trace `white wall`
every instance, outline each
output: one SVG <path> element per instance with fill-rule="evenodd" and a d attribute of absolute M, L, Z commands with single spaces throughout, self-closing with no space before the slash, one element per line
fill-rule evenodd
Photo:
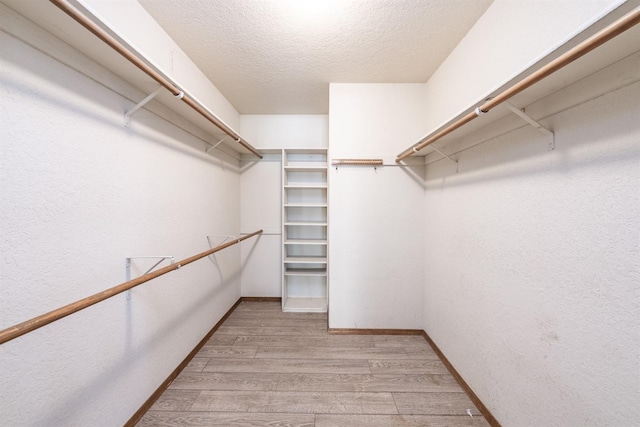
<path fill-rule="evenodd" d="M 330 168 L 329 215 L 329 324 L 331 328 L 371 328 L 422 329 L 423 301 L 415 296 L 422 293 L 424 237 L 422 166 L 399 168 L 393 160 L 399 146 L 408 145 L 419 138 L 425 131 L 420 119 L 424 113 L 423 84 L 330 84 L 330 158 L 383 158 L 386 164 L 375 171 L 369 167 L 341 167 L 338 171 Z"/>
<path fill-rule="evenodd" d="M 0 279 L 0 329 L 12 325 L 125 281 L 125 257 L 139 255 L 174 255 L 178 260 L 207 249 L 206 235 L 238 234 L 240 226 L 240 181 L 237 161 L 231 157 L 216 158 L 204 156 L 204 142 L 143 110 L 137 113 L 130 128 L 123 128 L 123 113 L 132 103 L 112 91 L 2 32 L 0 36 L 1 135 L 0 174 L 0 232 L 2 237 Z M 0 346 L 0 418 L 4 425 L 86 425 L 123 424 L 131 416 L 240 296 L 240 248 L 236 246 L 215 255 L 216 264 L 207 258 L 133 290 L 129 301 L 123 294 Z M 133 266 L 139 275 L 147 265 L 138 259 Z M 39 33 L 38 38 L 45 43 L 48 36 Z M 125 87 L 114 76 L 114 85 Z M 85 68 L 91 65 L 80 59 Z"/>
<path fill-rule="evenodd" d="M 79 2 L 154 65 L 169 76 L 177 84 L 213 112 L 230 127 L 237 130 L 239 126 L 240 115 L 233 106 L 190 59 L 175 42 L 136 0 L 79 0 Z"/>
<path fill-rule="evenodd" d="M 527 126 L 460 154 L 458 175 L 447 163 L 439 162 L 427 166 L 425 224 L 426 232 L 425 329 L 497 419 L 505 426 L 534 426 L 635 425 L 640 415 L 637 404 L 640 379 L 640 321 L 639 283 L 640 273 L 640 195 L 640 130 L 637 123 L 640 107 L 640 83 L 633 84 L 550 117 L 543 122 L 555 130 L 557 149 L 548 153 L 544 137 Z"/>
<path fill-rule="evenodd" d="M 432 131 L 469 107 L 485 99 L 492 91 L 516 76 L 544 56 L 581 31 L 588 24 L 624 1 L 620 0 L 553 0 L 537 1 L 495 0 L 455 49 L 426 83 L 427 100 L 423 121 L 428 131 Z"/>
<path fill-rule="evenodd" d="M 282 292 L 281 288 L 282 218 L 282 165 L 281 148 L 328 148 L 328 115 L 241 115 L 240 122 L 241 134 L 259 148 L 266 151 L 262 160 L 257 161 L 252 156 L 242 161 L 241 184 L 241 227 L 243 232 L 250 232 L 262 228 L 264 232 L 254 246 L 243 246 L 242 253 L 243 272 L 242 277 L 242 295 L 253 297 L 280 297 Z"/>

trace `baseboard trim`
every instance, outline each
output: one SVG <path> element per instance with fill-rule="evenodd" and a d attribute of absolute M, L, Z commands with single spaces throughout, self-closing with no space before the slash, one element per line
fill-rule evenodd
<path fill-rule="evenodd" d="M 283 298 L 279 297 L 241 297 L 241 301 L 252 302 L 277 302 L 281 303 Z"/>
<path fill-rule="evenodd" d="M 454 377 L 477 408 L 483 415 L 486 421 L 493 427 L 502 427 L 496 419 L 458 372 L 434 342 L 424 330 L 421 334 L 437 355 L 441 360 L 453 377 Z"/>
<path fill-rule="evenodd" d="M 425 332 L 421 330 L 407 329 L 360 329 L 338 328 L 329 328 L 328 331 L 329 334 L 342 335 L 421 335 Z"/>
<path fill-rule="evenodd" d="M 131 427 L 135 426 L 156 401 L 166 390 L 169 386 L 201 349 L 222 324 L 226 320 L 242 301 L 246 301 L 245 297 L 241 297 L 223 316 L 177 367 L 145 402 L 124 425 L 126 427 Z"/>

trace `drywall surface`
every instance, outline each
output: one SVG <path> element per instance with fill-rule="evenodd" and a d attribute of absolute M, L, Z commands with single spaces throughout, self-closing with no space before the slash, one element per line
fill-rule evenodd
<path fill-rule="evenodd" d="M 241 115 L 240 119 L 242 134 L 258 148 L 269 149 L 294 148 L 327 148 L 329 138 L 328 115 Z"/>
<path fill-rule="evenodd" d="M 329 152 L 331 158 L 384 158 L 386 165 L 375 170 L 371 167 L 349 167 L 331 168 L 329 172 L 329 322 L 330 328 L 381 328 L 410 329 L 422 327 L 423 302 L 415 296 L 422 293 L 424 270 L 423 262 L 424 240 L 422 166 L 398 167 L 392 158 L 399 147 L 419 137 L 424 131 L 420 119 L 423 112 L 423 84 L 330 84 L 330 127 Z"/>
<path fill-rule="evenodd" d="M 248 156 L 242 161 L 241 184 L 241 228 L 244 233 L 257 229 L 263 229 L 264 233 L 253 246 L 244 245 L 242 249 L 242 296 L 280 297 L 282 292 L 281 284 L 282 278 L 282 185 L 282 161 L 281 148 L 326 148 L 328 144 L 328 115 L 241 115 L 241 134 L 260 148 L 267 151 L 262 161 Z"/>
<path fill-rule="evenodd" d="M 236 159 L 206 156 L 204 142 L 141 109 L 129 129 L 123 126 L 123 114 L 132 102 L 2 32 L 0 42 L 0 85 L 3 95 L 0 101 L 0 194 L 1 263 L 0 276 L 0 328 L 5 328 L 125 281 L 125 257 L 162 255 L 175 256 L 177 261 L 209 248 L 206 236 L 239 233 L 240 179 Z M 240 296 L 240 247 L 234 246 L 132 290 L 0 346 L 0 418 L 4 426 L 123 425 Z M 140 275 L 154 263 L 150 260 L 134 259 L 132 275 Z"/>
<path fill-rule="evenodd" d="M 541 103 L 536 116 L 556 134 L 556 151 L 548 151 L 545 137 L 527 125 L 459 153 L 459 174 L 443 160 L 426 166 L 425 216 L 425 259 L 426 269 L 424 327 L 452 364 L 504 426 L 633 426 L 640 417 L 638 404 L 640 377 L 640 196 L 640 129 L 638 122 L 640 107 L 640 75 L 635 61 L 635 80 L 625 80 L 619 89 L 552 113 L 554 103 L 564 103 L 569 96 L 581 97 L 598 84 L 580 85 L 582 94 L 560 93 Z M 628 79 L 628 72 L 605 78 Z"/>
<path fill-rule="evenodd" d="M 98 18 L 106 24 L 157 67 L 171 77 L 173 81 L 207 107 L 233 129 L 238 129 L 240 116 L 238 112 L 175 42 L 160 26 L 136 0 L 80 0 L 81 4 L 86 7 Z"/>
<path fill-rule="evenodd" d="M 432 131 L 475 103 L 481 101 L 495 89 L 505 83 L 546 54 L 577 33 L 586 25 L 624 1 L 621 0 L 566 0 L 532 1 L 495 0 L 470 31 L 428 81 L 426 85 L 426 107 L 423 121 L 428 131 Z"/>

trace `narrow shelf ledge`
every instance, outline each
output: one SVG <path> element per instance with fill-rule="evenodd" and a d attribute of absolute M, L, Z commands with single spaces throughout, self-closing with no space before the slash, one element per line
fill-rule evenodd
<path fill-rule="evenodd" d="M 327 257 L 286 257 L 284 261 L 285 264 L 327 264 Z"/>
<path fill-rule="evenodd" d="M 329 169 L 328 168 L 327 166 L 284 166 L 285 171 L 291 171 L 296 172 L 294 171 L 307 172 L 325 172 Z"/>
<path fill-rule="evenodd" d="M 323 240 L 319 239 L 315 240 L 311 239 L 289 239 L 284 242 L 285 245 L 327 245 L 327 240 Z"/>
<path fill-rule="evenodd" d="M 327 272 L 326 267 L 321 268 L 309 269 L 303 269 L 289 268 L 285 270 L 284 275 L 287 276 L 297 276 L 320 277 L 327 277 Z"/>
<path fill-rule="evenodd" d="M 286 189 L 326 189 L 329 187 L 325 184 L 317 184 L 310 183 L 306 184 L 290 184 L 284 185 L 285 190 Z"/>

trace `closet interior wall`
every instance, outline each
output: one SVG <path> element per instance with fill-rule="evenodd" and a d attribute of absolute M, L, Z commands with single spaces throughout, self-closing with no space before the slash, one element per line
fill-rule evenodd
<path fill-rule="evenodd" d="M 0 322 L 5 328 L 125 281 L 125 257 L 166 254 L 181 259 L 210 248 L 207 237 L 240 233 L 240 177 L 238 160 L 218 150 L 205 155 L 208 145 L 195 135 L 201 131 L 183 122 L 181 128 L 145 110 L 138 111 L 129 129 L 123 126 L 123 113 L 134 104 L 119 92 L 140 100 L 146 95 L 25 19 L 13 15 L 3 4 L 0 20 L 4 28 L 19 28 L 22 40 L 0 31 L 0 81 L 4 95 L 0 101 L 2 140 L 0 163 L 0 228 L 2 232 L 0 283 L 2 290 Z M 79 425 L 124 424 L 240 296 L 240 248 L 235 246 L 193 265 L 175 272 L 0 346 L 1 419 L 5 425 Z M 133 275 L 142 274 L 149 266 L 139 259 L 132 266 Z M 64 58 L 64 64 L 43 52 Z"/>

